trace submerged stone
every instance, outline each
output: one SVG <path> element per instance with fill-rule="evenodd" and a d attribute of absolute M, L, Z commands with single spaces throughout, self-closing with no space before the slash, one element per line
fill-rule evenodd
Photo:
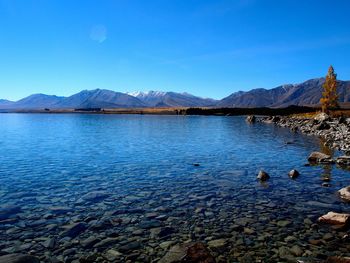
<path fill-rule="evenodd" d="M 184 262 L 189 262 L 208 263 L 215 263 L 215 259 L 214 258 L 210 253 L 203 243 L 195 243 L 187 248 L 187 252 L 185 258 L 181 261 Z"/>
<path fill-rule="evenodd" d="M 143 229 L 147 229 L 156 228 L 161 226 L 161 223 L 159 221 L 153 220 L 149 220 L 151 221 L 146 221 L 140 222 L 139 227 Z"/>
<path fill-rule="evenodd" d="M 74 210 L 68 207 L 54 206 L 55 207 L 51 207 L 49 208 L 50 212 L 51 212 L 57 215 L 65 214 L 69 212 L 71 212 Z"/>
<path fill-rule="evenodd" d="M 13 216 L 21 212 L 21 208 L 18 206 L 3 206 L 5 207 L 0 207 L 0 220 L 4 220 L 8 219 Z"/>
<path fill-rule="evenodd" d="M 82 201 L 95 202 L 100 201 L 108 197 L 110 195 L 105 192 L 101 191 L 95 191 L 93 192 L 88 193 L 84 195 L 83 195 L 79 201 L 82 202 Z"/>
<path fill-rule="evenodd" d="M 170 248 L 168 252 L 166 253 L 164 257 L 159 260 L 158 263 L 192 263 L 190 262 L 197 263 L 215 263 L 216 261 L 207 248 L 203 243 L 197 242 L 199 243 L 178 244 Z"/>
<path fill-rule="evenodd" d="M 227 243 L 227 240 L 225 239 L 218 239 L 210 241 L 208 243 L 209 248 L 213 248 L 217 249 L 225 247 Z"/>
<path fill-rule="evenodd" d="M 109 238 L 103 239 L 103 240 L 98 242 L 99 239 L 93 238 L 95 239 L 88 240 L 90 241 L 87 240 L 86 239 L 84 243 L 86 247 L 90 247 L 93 246 L 95 248 L 106 247 L 115 244 L 119 242 L 119 239 L 117 238 Z M 92 245 L 93 244 L 95 245 Z"/>
<path fill-rule="evenodd" d="M 80 234 L 82 232 L 86 230 L 86 228 L 87 228 L 85 223 L 73 223 L 68 225 L 67 225 L 63 227 L 65 229 L 62 234 L 62 236 L 67 236 L 73 238 L 74 238 Z"/>
<path fill-rule="evenodd" d="M 131 242 L 125 245 L 120 247 L 119 250 L 119 251 L 123 253 L 127 253 L 127 252 L 141 248 L 141 243 L 137 241 L 132 241 L 134 242 Z"/>
<path fill-rule="evenodd" d="M 55 238 L 48 238 L 47 240 L 42 243 L 42 244 L 45 248 L 49 248 L 50 249 L 54 248 L 54 247 L 56 243 L 56 242 Z"/>

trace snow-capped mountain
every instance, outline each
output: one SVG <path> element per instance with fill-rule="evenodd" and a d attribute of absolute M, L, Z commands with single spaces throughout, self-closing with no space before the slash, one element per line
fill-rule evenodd
<path fill-rule="evenodd" d="M 144 92 L 138 91 L 136 92 L 128 92 L 127 95 L 133 96 L 137 98 L 150 107 L 197 107 L 214 106 L 217 101 L 212 99 L 208 99 L 195 96 L 188 93 L 163 92 L 161 91 L 152 91 Z"/>
<path fill-rule="evenodd" d="M 133 92 L 127 92 L 125 93 L 131 96 L 140 98 L 141 97 L 158 97 L 163 96 L 167 93 L 166 92 L 158 91 L 145 91 L 147 92 L 140 91 L 137 91 Z"/>

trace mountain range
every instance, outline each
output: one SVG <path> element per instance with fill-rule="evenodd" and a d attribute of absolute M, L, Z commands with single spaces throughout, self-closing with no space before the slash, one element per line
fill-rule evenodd
<path fill-rule="evenodd" d="M 299 84 L 292 84 L 282 85 L 272 89 L 255 89 L 245 92 L 240 91 L 232 94 L 229 96 L 219 101 L 216 106 L 219 107 L 244 107 L 248 108 L 253 107 L 263 107 L 280 108 L 292 105 L 303 106 L 312 106 L 318 104 L 322 95 L 323 85 L 326 79 L 322 78 L 318 78 L 316 79 L 312 79 Z M 350 81 L 338 81 L 338 86 L 339 102 L 350 102 Z"/>
<path fill-rule="evenodd" d="M 308 106 L 317 105 L 322 95 L 322 86 L 325 80 L 324 78 L 315 78 L 299 84 L 292 84 L 282 85 L 272 89 L 255 89 L 248 91 L 242 91 L 236 92 L 220 100 L 199 97 L 186 93 L 152 91 L 146 92 L 132 92 L 124 93 L 101 89 L 91 90 L 84 90 L 78 93 L 68 97 L 40 94 L 34 94 L 15 102 L 7 100 L 0 100 L 0 109 L 4 110 L 11 109 L 17 109 L 21 110 L 28 109 L 42 109 L 46 108 L 53 109 L 102 108 L 133 108 L 156 107 L 238 107 L 242 108 L 263 107 L 277 108 L 291 106 L 289 105 Z M 350 102 L 350 81 L 338 81 L 339 102 Z"/>

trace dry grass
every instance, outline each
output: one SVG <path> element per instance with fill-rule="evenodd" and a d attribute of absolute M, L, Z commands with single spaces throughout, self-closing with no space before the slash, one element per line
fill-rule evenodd
<path fill-rule="evenodd" d="M 341 110 L 337 110 L 331 111 L 329 115 L 334 118 L 341 117 L 341 116 L 346 117 L 350 117 L 350 109 L 339 109 Z M 309 119 L 313 118 L 318 114 L 322 112 L 320 111 L 316 111 L 311 113 L 310 113 L 292 114 L 291 117 L 298 118 L 305 118 Z"/>
<path fill-rule="evenodd" d="M 303 119 L 309 119 L 313 118 L 319 113 L 321 112 L 318 111 L 316 112 L 306 113 L 302 113 L 294 114 L 290 115 L 290 117 Z"/>
<path fill-rule="evenodd" d="M 168 115 L 175 115 L 181 110 L 187 108 L 125 108 L 121 109 L 104 109 L 104 112 L 102 113 L 109 114 L 145 114 Z"/>

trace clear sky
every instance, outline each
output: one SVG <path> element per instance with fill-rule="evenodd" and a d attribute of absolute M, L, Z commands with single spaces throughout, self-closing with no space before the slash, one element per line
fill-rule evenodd
<path fill-rule="evenodd" d="M 15 100 L 34 93 L 42 93 L 60 95 L 70 95 L 85 89 L 103 88 L 118 91 L 154 90 L 186 92 L 205 97 L 222 98 L 236 91 L 257 88 L 272 88 L 281 84 L 298 83 L 311 78 L 324 76 L 332 63 L 339 79 L 350 80 L 350 0 L 344 0 L 211 0 L 80 0 L 0 0 L 0 98 Z"/>

